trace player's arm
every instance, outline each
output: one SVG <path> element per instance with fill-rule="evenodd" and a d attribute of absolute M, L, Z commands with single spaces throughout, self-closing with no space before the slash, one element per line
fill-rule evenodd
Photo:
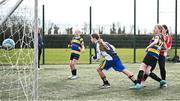
<path fill-rule="evenodd" d="M 68 41 L 67 44 L 68 44 L 68 48 L 72 47 L 71 46 L 71 41 Z"/>
<path fill-rule="evenodd" d="M 81 46 L 82 50 L 80 51 L 84 52 L 85 51 L 84 42 L 82 38 L 81 39 Z"/>
<path fill-rule="evenodd" d="M 99 44 L 97 44 L 94 49 L 95 49 L 95 56 L 92 56 L 92 59 L 97 61 L 98 60 L 100 59 L 100 55 L 101 55 L 99 47 Z"/>
<path fill-rule="evenodd" d="M 169 47 L 166 48 L 171 49 L 172 45 L 172 36 L 168 36 L 169 41 L 168 45 L 169 43 Z"/>
<path fill-rule="evenodd" d="M 164 42 L 163 41 L 162 50 L 166 51 L 168 48 L 167 49 L 167 44 Z"/>

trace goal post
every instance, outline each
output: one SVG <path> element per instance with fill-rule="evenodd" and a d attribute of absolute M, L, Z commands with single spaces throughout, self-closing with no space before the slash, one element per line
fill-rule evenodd
<path fill-rule="evenodd" d="M 4 23 L 8 18 L 8 17 L 12 16 L 11 15 L 17 8 L 22 2 L 24 0 L 19 0 L 14 6 L 13 8 L 12 6 L 12 8 L 7 14 L 4 18 L 4 19 L 1 20 L 0 25 L 2 26 Z M 3 3 L 3 2 L 2 1 L 2 3 Z"/>

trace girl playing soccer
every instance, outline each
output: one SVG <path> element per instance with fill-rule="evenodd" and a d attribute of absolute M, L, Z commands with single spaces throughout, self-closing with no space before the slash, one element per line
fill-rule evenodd
<path fill-rule="evenodd" d="M 147 53 L 145 57 L 144 58 L 143 62 L 140 67 L 139 70 L 139 72 L 137 78 L 138 83 L 130 88 L 136 88 L 141 89 L 139 88 L 143 87 L 138 85 L 141 84 L 141 81 L 145 74 L 149 76 L 153 79 L 159 82 L 160 82 L 160 88 L 163 87 L 164 84 L 166 84 L 166 81 L 161 79 L 155 74 L 151 71 L 151 68 L 155 67 L 158 59 L 159 57 L 160 51 L 162 46 L 166 47 L 165 46 L 164 43 L 164 39 L 161 33 L 162 31 L 162 26 L 158 25 L 157 24 L 154 28 L 154 33 L 155 33 L 152 39 L 151 38 L 151 43 L 147 46 L 145 50 Z"/>
<path fill-rule="evenodd" d="M 71 48 L 70 63 L 70 67 L 72 75 L 68 77 L 70 78 L 68 79 L 72 79 L 71 80 L 77 79 L 77 74 L 76 63 L 80 56 L 81 52 L 84 52 L 84 48 L 85 50 L 84 45 L 83 38 L 80 37 L 81 32 L 79 31 L 81 30 L 75 30 L 74 35 L 73 39 L 72 37 L 71 43 L 67 46 Z"/>
<path fill-rule="evenodd" d="M 97 34 L 92 34 L 91 37 L 91 42 L 95 44 L 95 54 L 96 52 L 95 56 L 92 56 L 92 59 L 97 60 L 98 60 L 100 59 L 100 55 L 102 55 L 105 59 L 99 66 L 97 69 L 97 71 L 103 82 L 103 84 L 101 88 L 110 88 L 110 84 L 106 78 L 106 76 L 103 71 L 103 70 L 107 70 L 111 68 L 111 67 L 116 71 L 124 73 L 126 75 L 136 84 L 137 81 L 131 72 L 125 68 L 120 59 L 115 51 L 115 50 L 114 46 L 113 46 L 107 42 L 104 42 L 101 38 L 100 40 L 100 36 Z"/>
<path fill-rule="evenodd" d="M 167 52 L 170 48 L 171 50 L 172 42 L 172 36 L 169 35 L 169 31 L 167 26 L 166 25 L 162 25 L 162 34 L 166 45 L 167 49 L 165 49 L 161 48 L 158 60 L 158 63 L 159 65 L 161 78 L 164 80 L 166 80 L 166 76 L 165 61 L 165 57 L 167 56 Z M 144 75 L 144 79 L 142 79 L 142 83 L 141 83 L 144 87 L 144 82 L 148 76 L 146 75 Z M 155 67 L 153 67 L 152 66 L 151 71 L 153 71 Z M 165 87 L 168 85 L 166 84 L 163 86 Z"/>

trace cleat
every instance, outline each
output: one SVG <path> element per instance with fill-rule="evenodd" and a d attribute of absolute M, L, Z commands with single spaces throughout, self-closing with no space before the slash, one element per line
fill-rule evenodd
<path fill-rule="evenodd" d="M 161 80 L 160 83 L 160 88 L 162 88 L 166 83 L 166 81 L 165 80 Z"/>
<path fill-rule="evenodd" d="M 77 79 L 77 76 L 75 75 L 71 75 L 73 76 L 69 76 L 68 79 L 73 80 Z"/>
<path fill-rule="evenodd" d="M 138 83 L 137 84 L 129 87 L 130 89 L 134 89 L 138 90 L 142 88 L 142 85 Z"/>
<path fill-rule="evenodd" d="M 164 84 L 163 87 L 167 87 L 167 84 Z"/>
<path fill-rule="evenodd" d="M 102 89 L 107 89 L 111 87 L 110 84 L 103 84 L 103 85 L 99 87 Z"/>

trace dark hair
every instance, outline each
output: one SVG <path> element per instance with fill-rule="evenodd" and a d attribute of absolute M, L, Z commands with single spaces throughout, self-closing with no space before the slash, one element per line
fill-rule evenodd
<path fill-rule="evenodd" d="M 91 36 L 93 37 L 91 38 L 96 38 L 98 41 L 100 37 L 97 33 L 93 33 Z"/>
<path fill-rule="evenodd" d="M 167 26 L 166 25 L 162 25 L 162 27 L 166 30 L 168 31 L 164 34 L 169 34 L 169 31 Z"/>
<path fill-rule="evenodd" d="M 91 36 L 93 37 L 91 38 L 94 38 L 100 41 L 98 41 L 99 45 L 99 49 L 102 51 L 106 51 L 107 49 L 104 42 L 100 37 L 99 34 L 95 33 L 94 32 Z"/>

